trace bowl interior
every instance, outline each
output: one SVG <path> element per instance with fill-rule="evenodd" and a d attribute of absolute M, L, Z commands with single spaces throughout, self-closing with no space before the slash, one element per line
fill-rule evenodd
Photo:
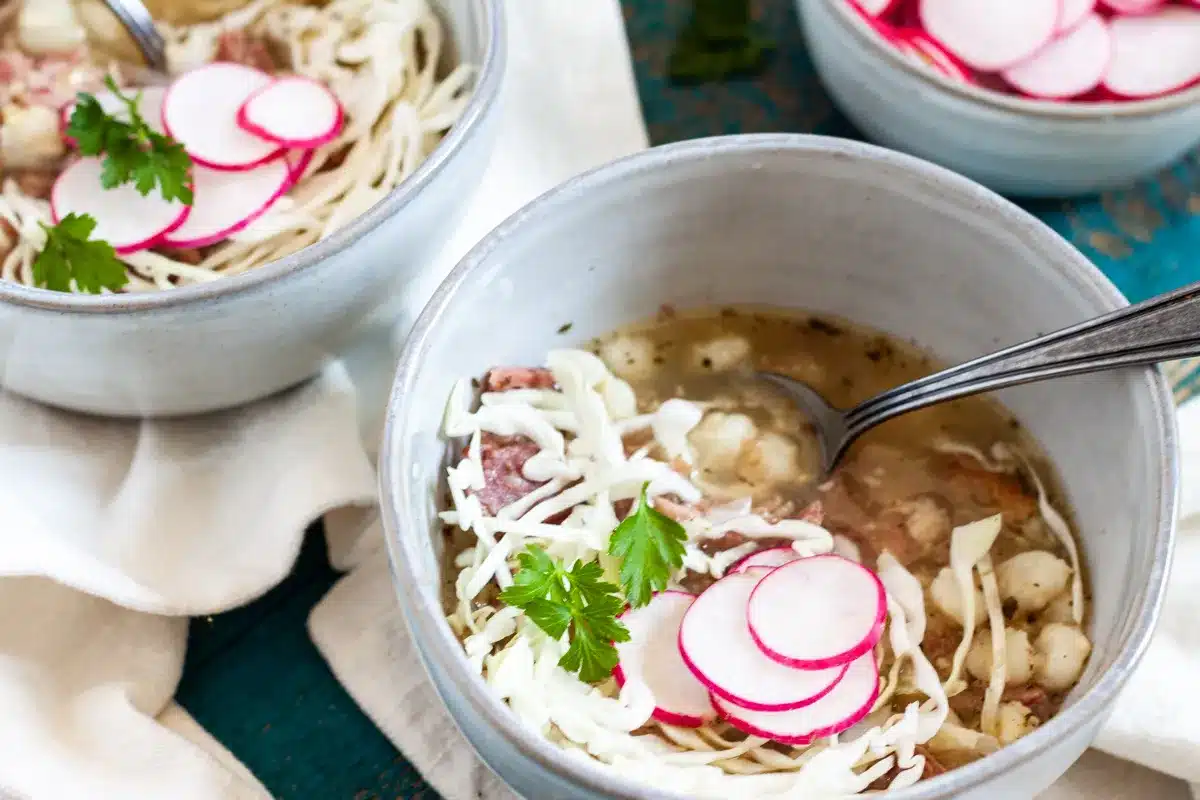
<path fill-rule="evenodd" d="M 1120 295 L 1085 259 L 1032 217 L 972 183 L 920 161 L 858 143 L 799 136 L 762 136 L 704 140 L 650 151 L 567 184 L 513 217 L 466 258 L 434 297 L 410 339 L 398 374 L 384 459 L 385 517 L 390 518 L 400 594 L 426 657 L 456 690 L 493 703 L 467 669 L 447 626 L 440 622 L 438 541 L 434 513 L 447 447 L 438 434 L 445 399 L 455 379 L 480 374 L 493 364 L 541 363 L 548 347 L 571 344 L 653 315 L 663 302 L 683 308 L 731 303 L 767 304 L 837 314 L 911 340 L 952 364 L 1121 305 Z M 1095 594 L 1091 624 L 1095 653 L 1070 709 L 1025 741 L 951 776 L 975 781 L 1037 751 L 1078 715 L 1093 716 L 1145 641 L 1162 590 L 1173 504 L 1173 456 L 1167 394 L 1157 371 L 1135 370 L 1076 378 L 1006 391 L 1001 398 L 1040 440 L 1059 469 L 1082 528 L 1083 548 Z M 936 781 L 895 796 L 927 797 Z"/>

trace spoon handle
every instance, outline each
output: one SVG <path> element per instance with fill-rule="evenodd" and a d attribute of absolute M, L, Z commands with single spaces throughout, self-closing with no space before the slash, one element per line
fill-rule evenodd
<path fill-rule="evenodd" d="M 846 412 L 846 426 L 852 436 L 895 416 L 948 400 L 1040 380 L 1131 366 L 1146 365 L 1200 355 L 1200 282 L 1183 288 L 976 359 L 889 390 Z"/>

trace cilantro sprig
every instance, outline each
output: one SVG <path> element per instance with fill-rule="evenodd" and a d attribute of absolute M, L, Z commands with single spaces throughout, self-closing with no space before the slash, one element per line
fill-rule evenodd
<path fill-rule="evenodd" d="M 625 596 L 631 606 L 640 607 L 648 603 L 655 592 L 665 590 L 673 573 L 681 567 L 687 535 L 682 525 L 650 506 L 647 500 L 648 483 L 642 487 L 636 508 L 613 530 L 609 545 L 609 554 L 622 560 L 619 573 Z"/>
<path fill-rule="evenodd" d="M 66 292 L 71 290 L 72 280 L 79 291 L 97 294 L 104 289 L 115 291 L 125 286 L 128 276 L 124 266 L 117 258 L 113 247 L 106 241 L 89 239 L 97 224 L 91 216 L 70 213 L 54 226 L 41 225 L 47 236 L 46 244 L 34 260 L 32 267 L 35 285 L 47 289 Z"/>
<path fill-rule="evenodd" d="M 107 113 L 94 95 L 80 92 L 66 132 L 74 141 L 82 154 L 88 156 L 103 156 L 101 183 L 106 190 L 131 182 L 143 197 L 157 187 L 165 201 L 178 200 L 187 205 L 192 205 L 191 172 L 192 161 L 182 146 L 173 139 L 155 131 L 149 126 L 139 111 L 140 93 L 132 97 L 122 93 L 110 76 L 105 79 L 107 87 L 124 105 L 129 119 L 125 122 Z"/>
<path fill-rule="evenodd" d="M 577 673 L 583 682 L 594 683 L 610 676 L 618 661 L 615 643 L 629 641 L 630 633 L 617 618 L 627 603 L 633 607 L 646 606 L 655 592 L 665 589 L 672 574 L 681 567 L 686 533 L 681 524 L 652 508 L 647 501 L 647 485 L 643 485 L 636 508 L 613 530 L 608 553 L 620 559 L 621 588 L 604 580 L 604 570 L 597 562 L 576 562 L 568 569 L 539 547 L 531 545 L 517 556 L 519 568 L 511 585 L 499 595 L 501 602 L 520 608 L 540 628 L 556 640 L 569 633 L 569 647 L 558 664 L 569 672 Z"/>
<path fill-rule="evenodd" d="M 577 673 L 583 682 L 594 683 L 607 678 L 616 666 L 618 658 L 614 643 L 629 641 L 629 632 L 616 618 L 624 607 L 616 586 L 603 580 L 603 570 L 597 562 L 576 562 L 568 570 L 539 547 L 531 546 L 518 555 L 519 569 L 514 576 L 514 583 L 500 594 L 500 600 L 508 605 L 521 608 L 536 625 L 556 640 L 569 633 L 570 646 L 558 663 L 567 672 Z"/>
<path fill-rule="evenodd" d="M 671 79 L 676 82 L 691 83 L 721 80 L 732 76 L 750 76 L 761 70 L 772 47 L 772 42 L 756 33 L 751 17 L 749 0 L 695 0 L 692 15 L 685 27 L 681 30 L 669 59 L 668 69 Z"/>

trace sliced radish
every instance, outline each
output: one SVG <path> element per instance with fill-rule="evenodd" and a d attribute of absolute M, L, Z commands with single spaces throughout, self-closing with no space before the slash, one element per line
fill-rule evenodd
<path fill-rule="evenodd" d="M 1130 15 L 1145 14 L 1153 11 L 1165 4 L 1166 0 L 1100 0 L 1104 5 L 1111 10 L 1119 14 L 1126 14 Z"/>
<path fill-rule="evenodd" d="M 973 83 L 974 79 L 968 68 L 960 61 L 929 37 L 919 31 L 905 31 L 897 34 L 903 37 L 907 46 L 907 52 L 916 59 L 922 61 L 947 77 L 964 82 Z"/>
<path fill-rule="evenodd" d="M 1098 0 L 1062 0 L 1062 9 L 1055 34 L 1062 34 L 1072 29 L 1083 21 L 1095 8 Z"/>
<path fill-rule="evenodd" d="M 1079 25 L 1041 50 L 1029 60 L 1004 72 L 1004 79 L 1022 93 L 1039 98 L 1052 99 L 1070 98 L 1089 92 L 1102 83 L 1112 58 L 1112 40 L 1107 22 L 1097 14 L 1091 12 Z"/>
<path fill-rule="evenodd" d="M 247 170 L 272 160 L 283 153 L 284 149 L 276 142 L 265 140 L 240 128 L 237 123 L 238 109 L 250 95 L 272 82 L 272 78 L 261 71 L 238 64 L 219 62 L 202 66 L 183 74 L 170 85 L 163 100 L 162 118 L 165 131 L 183 146 L 195 163 L 215 169 Z"/>
<path fill-rule="evenodd" d="M 1184 88 L 1200 80 L 1200 10 L 1170 6 L 1144 16 L 1125 16 L 1111 19 L 1110 26 L 1113 43 L 1113 57 L 1104 80 L 1104 86 L 1116 95 L 1128 98 L 1154 97 Z"/>
<path fill-rule="evenodd" d="M 1024 61 L 1051 40 L 1057 27 L 1060 14 L 1060 0 L 921 0 L 919 11 L 922 25 L 926 33 L 969 66 L 984 71 L 998 71 Z"/>
<path fill-rule="evenodd" d="M 862 11 L 871 17 L 878 18 L 882 17 L 896 7 L 900 0 L 852 0 L 858 7 Z"/>
<path fill-rule="evenodd" d="M 620 661 L 614 672 L 619 685 L 634 682 L 645 686 L 656 700 L 653 718 L 666 723 L 686 727 L 698 727 L 716 716 L 706 687 L 695 678 L 683 662 L 678 644 L 680 623 L 695 599 L 695 595 L 678 591 L 664 591 L 656 594 L 645 607 L 628 610 L 618 617 L 630 633 L 630 640 L 616 645 Z"/>
<path fill-rule="evenodd" d="M 799 554 L 791 547 L 781 546 L 758 551 L 750 554 L 738 561 L 728 570 L 729 574 L 744 572 L 750 569 L 758 567 L 772 569 L 794 561 L 800 558 Z"/>
<path fill-rule="evenodd" d="M 310 79 L 298 76 L 288 76 L 274 81 L 250 95 L 237 111 L 237 123 L 243 129 L 261 138 L 294 148 L 314 148 L 335 139 L 342 127 L 344 116 L 341 104 L 326 86 Z"/>
<path fill-rule="evenodd" d="M 289 166 L 290 176 L 292 183 L 299 181 L 303 176 L 314 156 L 314 150 L 309 149 L 307 150 L 298 150 L 287 153 L 285 157 Z"/>
<path fill-rule="evenodd" d="M 867 653 L 851 663 L 833 690 L 812 704 L 800 709 L 770 712 L 743 708 L 720 697 L 714 697 L 712 701 L 720 715 L 735 727 L 749 735 L 767 738 L 785 744 L 802 745 L 843 732 L 868 715 L 879 694 L 879 676 L 873 653 Z"/>
<path fill-rule="evenodd" d="M 883 585 L 872 571 L 857 563 L 832 553 L 801 559 L 771 571 L 760 580 L 751 595 L 747 607 L 747 619 L 753 640 L 767 657 L 792 668 L 821 670 L 847 664 L 872 649 L 882 635 L 886 614 L 886 595 Z"/>
<path fill-rule="evenodd" d="M 162 105 L 166 90 L 162 87 L 153 86 L 140 89 L 125 89 L 125 93 L 131 95 L 142 94 L 137 108 L 140 115 L 151 129 L 159 133 L 164 133 L 162 125 Z M 101 108 L 110 115 L 119 120 L 129 122 L 127 108 L 123 101 L 110 91 L 101 91 L 94 95 Z M 64 138 L 73 145 L 72 139 L 65 134 L 77 103 L 73 101 L 62 107 L 62 129 Z"/>
<path fill-rule="evenodd" d="M 760 710 L 786 710 L 811 704 L 831 690 L 844 671 L 845 667 L 823 670 L 796 670 L 772 661 L 753 643 L 746 620 L 747 602 L 756 584 L 767 571 L 762 568 L 725 576 L 698 596 L 684 617 L 679 634 L 679 646 L 684 662 L 696 677 L 715 694 L 744 707 Z"/>
<path fill-rule="evenodd" d="M 291 171 L 285 159 L 276 159 L 253 169 L 235 172 L 216 170 L 198 165 L 193 165 L 193 204 L 191 214 L 185 222 L 163 239 L 165 245 L 178 248 L 193 248 L 206 246 L 222 240 L 244 228 L 264 213 L 291 185 Z"/>
<path fill-rule="evenodd" d="M 87 214 L 96 220 L 96 227 L 91 237 L 109 242 L 118 253 L 126 254 L 154 246 L 167 233 L 180 227 L 189 215 L 190 208 L 177 201 L 166 202 L 157 190 L 142 196 L 131 183 L 106 190 L 101 184 L 102 162 L 100 158 L 84 157 L 69 165 L 59 174 L 51 193 L 51 215 L 56 224 L 69 214 Z"/>

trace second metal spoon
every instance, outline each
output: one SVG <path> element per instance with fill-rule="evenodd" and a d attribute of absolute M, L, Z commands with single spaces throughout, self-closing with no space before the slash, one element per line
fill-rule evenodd
<path fill-rule="evenodd" d="M 759 375 L 784 391 L 805 412 L 817 430 L 823 475 L 829 473 L 853 441 L 870 429 L 894 417 L 935 404 L 975 394 L 1048 379 L 1131 366 L 1148 365 L 1200 355 L 1200 282 L 1172 292 L 1025 342 L 896 387 L 845 411 L 833 407 L 815 390 L 802 382 L 772 372 Z"/>

